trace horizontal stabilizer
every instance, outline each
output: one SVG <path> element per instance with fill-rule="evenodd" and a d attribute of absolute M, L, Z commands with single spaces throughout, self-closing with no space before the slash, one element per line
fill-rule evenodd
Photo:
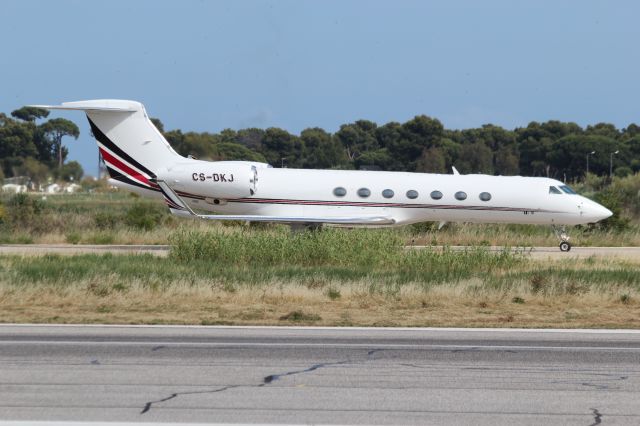
<path fill-rule="evenodd" d="M 28 105 L 32 107 L 55 110 L 70 110 L 93 111 L 129 112 L 133 112 L 138 111 L 141 107 L 139 103 L 132 101 L 110 100 L 91 100 L 89 101 L 66 102 L 59 105 Z"/>

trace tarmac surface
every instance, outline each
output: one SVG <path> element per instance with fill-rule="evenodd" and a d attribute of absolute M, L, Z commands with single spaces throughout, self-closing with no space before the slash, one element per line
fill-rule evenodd
<path fill-rule="evenodd" d="M 169 246 L 165 245 L 83 245 L 61 244 L 6 244 L 0 246 L 0 255 L 21 255 L 25 256 L 51 254 L 69 255 L 82 254 L 102 254 L 106 253 L 119 254 L 142 254 L 146 253 L 163 257 L 167 256 L 169 252 Z M 554 260 L 596 257 L 607 258 L 615 258 L 633 261 L 640 261 L 640 247 L 573 247 L 570 252 L 561 252 L 558 247 L 543 247 L 521 248 L 510 248 L 515 252 L 521 252 L 533 259 L 546 260 Z M 470 248 L 466 246 L 450 246 L 454 250 L 464 250 Z M 505 249 L 502 247 L 487 247 L 492 251 L 500 252 Z M 407 246 L 408 249 L 424 249 L 426 246 Z"/>
<path fill-rule="evenodd" d="M 589 425 L 606 424 L 640 424 L 640 331 L 596 330 L 423 329 L 133 326 L 52 326 L 0 325 L 0 420 L 253 423 L 272 424 L 472 424 L 476 425 L 547 424 Z"/>

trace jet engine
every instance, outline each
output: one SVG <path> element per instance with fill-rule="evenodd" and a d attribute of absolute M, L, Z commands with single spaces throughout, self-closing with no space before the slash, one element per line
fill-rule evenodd
<path fill-rule="evenodd" d="M 225 161 L 211 162 L 195 160 L 189 163 L 175 165 L 158 174 L 158 179 L 163 180 L 176 191 L 182 191 L 216 199 L 228 199 L 248 197 L 253 195 L 257 192 L 258 168 L 268 166 L 260 163 L 237 161 Z"/>

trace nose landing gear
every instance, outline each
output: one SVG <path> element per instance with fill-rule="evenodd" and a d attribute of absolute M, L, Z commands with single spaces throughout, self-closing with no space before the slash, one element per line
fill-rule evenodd
<path fill-rule="evenodd" d="M 560 250 L 564 252 L 566 252 L 570 251 L 572 246 L 570 242 L 569 243 L 570 238 L 567 234 L 564 226 L 560 227 L 558 227 L 554 225 L 552 225 L 553 230 L 557 237 L 561 240 L 559 246 Z"/>

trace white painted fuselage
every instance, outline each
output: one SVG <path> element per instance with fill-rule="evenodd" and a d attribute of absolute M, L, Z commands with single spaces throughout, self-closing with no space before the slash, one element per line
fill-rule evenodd
<path fill-rule="evenodd" d="M 174 214 L 217 220 L 253 220 L 288 223 L 333 224 L 355 226 L 401 225 L 427 221 L 452 222 L 574 225 L 596 222 L 611 216 L 612 212 L 597 203 L 577 194 L 558 180 L 534 177 L 412 173 L 402 172 L 283 169 L 270 168 L 267 164 L 241 161 L 204 161 L 183 157 L 177 154 L 151 122 L 143 105 L 136 101 L 113 100 L 94 100 L 67 103 L 44 108 L 81 110 L 86 113 L 113 184 L 147 196 L 163 198 Z M 218 213 L 204 215 L 197 211 Z"/>
<path fill-rule="evenodd" d="M 547 178 L 511 176 L 457 175 L 399 172 L 290 169 L 272 168 L 259 163 L 225 162 L 207 162 L 192 160 L 176 166 L 177 172 L 171 170 L 161 171 L 158 175 L 180 192 L 184 200 L 194 209 L 230 215 L 290 216 L 303 217 L 351 217 L 376 216 L 393 218 L 393 226 L 428 221 L 572 225 L 596 222 L 611 215 L 609 210 L 585 197 L 567 192 L 563 188 L 567 188 L 562 182 Z M 256 182 L 236 182 L 242 193 L 227 197 L 224 186 L 232 186 L 235 182 L 214 182 L 214 175 L 229 177 L 237 169 L 255 167 Z M 336 195 L 336 188 L 343 188 L 346 195 Z M 489 194 L 491 198 L 484 202 L 479 194 Z M 205 180 L 195 179 L 201 172 L 205 175 Z"/>

